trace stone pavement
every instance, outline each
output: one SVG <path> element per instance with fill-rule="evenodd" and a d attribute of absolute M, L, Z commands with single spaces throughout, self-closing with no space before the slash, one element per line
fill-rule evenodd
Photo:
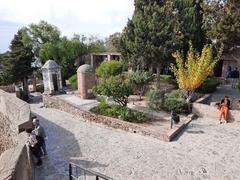
<path fill-rule="evenodd" d="M 57 97 L 61 99 L 65 100 L 74 105 L 80 108 L 81 109 L 85 110 L 89 110 L 93 107 L 95 107 L 98 103 L 97 99 L 80 99 L 82 98 L 75 96 L 77 95 L 73 95 L 65 94 L 67 95 L 63 94 L 65 95 L 58 95 Z"/>
<path fill-rule="evenodd" d="M 82 166 L 119 180 L 186 180 L 191 179 L 232 180 L 239 179 L 240 175 L 240 123 L 234 123 L 219 125 L 216 121 L 208 119 L 200 119 L 193 121 L 186 131 L 182 135 L 180 138 L 173 142 L 165 142 L 152 138 L 130 133 L 123 131 L 104 127 L 98 124 L 92 123 L 87 123 L 75 118 L 70 114 L 54 109 L 41 108 L 42 104 L 36 103 L 31 105 L 31 109 L 39 118 L 45 128 L 48 135 L 47 148 L 49 155 L 48 160 L 44 160 L 42 167 L 36 168 L 36 180 L 63 180 L 68 179 L 68 162 L 72 161 Z"/>

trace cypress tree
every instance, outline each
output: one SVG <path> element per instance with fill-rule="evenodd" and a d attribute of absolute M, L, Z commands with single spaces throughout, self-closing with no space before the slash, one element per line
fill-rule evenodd
<path fill-rule="evenodd" d="M 191 41 L 194 48 L 199 52 L 201 52 L 204 45 L 205 44 L 206 34 L 203 28 L 203 7 L 202 9 L 203 4 L 203 0 L 174 0 L 174 6 L 178 13 L 178 18 L 180 29 L 184 37 L 181 43 L 181 49 L 183 49 L 185 55 L 187 53 L 189 46 L 189 41 Z"/>
<path fill-rule="evenodd" d="M 8 82 L 17 82 L 21 81 L 23 84 L 23 89 L 25 93 L 26 96 L 28 92 L 27 77 L 27 76 L 31 75 L 34 69 L 32 66 L 31 66 L 34 60 L 34 56 L 32 52 L 30 47 L 25 47 L 22 41 L 22 34 L 21 30 L 19 30 L 12 41 L 10 47 L 10 52 L 6 55 L 4 59 L 2 59 L 4 69 L 3 73 L 5 78 L 6 76 L 8 80 Z"/>
<path fill-rule="evenodd" d="M 222 9 L 218 12 L 219 21 L 214 24 L 212 29 L 211 36 L 212 39 L 216 39 L 218 43 L 223 43 L 225 51 L 231 50 L 233 48 L 240 45 L 240 1 L 238 0 L 228 0 L 224 5 Z"/>
<path fill-rule="evenodd" d="M 177 28 L 177 22 L 174 14 L 173 3 L 168 0 L 154 0 L 150 1 L 140 0 L 135 0 L 135 9 L 134 14 L 132 18 L 129 22 L 123 33 L 122 37 L 123 41 L 122 46 L 126 45 L 127 49 L 122 48 L 126 52 L 122 55 L 129 54 L 131 55 L 125 57 L 136 65 L 136 64 L 141 65 L 141 69 L 147 66 L 153 66 L 157 68 L 157 75 L 158 79 L 157 88 L 160 84 L 160 67 L 169 62 L 169 58 L 171 58 L 171 54 L 176 50 L 176 45 L 180 39 L 179 32 Z"/>

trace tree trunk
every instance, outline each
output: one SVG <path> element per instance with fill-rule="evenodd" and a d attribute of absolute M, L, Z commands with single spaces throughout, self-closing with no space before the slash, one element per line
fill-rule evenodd
<path fill-rule="evenodd" d="M 62 86 L 65 87 L 66 87 L 66 80 L 63 76 L 62 81 Z"/>
<path fill-rule="evenodd" d="M 160 66 L 157 66 L 156 71 L 157 69 L 157 76 L 156 87 L 159 91 L 160 87 Z"/>
<path fill-rule="evenodd" d="M 36 92 L 36 77 L 37 76 L 33 75 L 32 84 L 32 91 L 35 92 Z"/>
<path fill-rule="evenodd" d="M 152 75 L 153 71 L 153 66 L 151 65 L 149 69 L 149 73 L 151 73 Z"/>
<path fill-rule="evenodd" d="M 186 101 L 188 105 L 188 111 L 190 114 L 191 110 L 191 101 L 193 97 L 194 93 L 193 91 L 188 91 L 188 90 L 184 93 L 187 93 L 185 95 L 186 97 Z"/>
<path fill-rule="evenodd" d="M 23 98 L 22 96 L 23 100 L 28 100 L 29 96 L 28 95 L 29 91 L 28 86 L 27 77 L 24 77 L 22 82 L 23 86 Z"/>

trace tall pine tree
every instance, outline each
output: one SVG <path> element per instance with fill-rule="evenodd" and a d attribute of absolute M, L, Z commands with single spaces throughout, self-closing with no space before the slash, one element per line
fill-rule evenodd
<path fill-rule="evenodd" d="M 6 76 L 8 80 L 8 82 L 17 82 L 21 81 L 23 84 L 23 88 L 26 95 L 27 95 L 28 91 L 27 78 L 27 76 L 31 75 L 34 69 L 32 66 L 32 64 L 34 60 L 34 55 L 33 55 L 31 47 L 27 47 L 23 45 L 22 39 L 23 35 L 21 30 L 19 30 L 12 41 L 10 47 L 10 52 L 6 55 L 4 59 L 2 59 L 4 69 L 3 73 L 5 78 Z"/>
<path fill-rule="evenodd" d="M 223 5 L 223 6 L 219 12 L 218 10 L 218 21 L 216 21 L 213 25 L 211 30 L 209 34 L 211 35 L 211 39 L 216 39 L 218 44 L 223 43 L 225 51 L 228 51 L 240 45 L 240 1 L 238 0 L 227 0 Z"/>
<path fill-rule="evenodd" d="M 179 38 L 179 31 L 177 27 L 177 20 L 174 13 L 173 4 L 170 0 L 154 0 L 150 1 L 140 0 L 135 0 L 135 9 L 134 14 L 132 18 L 128 23 L 127 27 L 124 30 L 122 36 L 122 46 L 126 46 L 122 48 L 124 52 L 123 55 L 128 55 L 124 57 L 126 58 L 135 65 L 141 65 L 142 68 L 148 66 L 152 66 L 156 67 L 158 80 L 157 87 L 159 87 L 160 83 L 160 68 L 170 60 L 171 55 L 176 49 L 176 44 L 178 44 Z"/>
<path fill-rule="evenodd" d="M 206 37 L 205 36 L 205 32 L 203 26 L 203 7 L 202 9 L 203 4 L 203 0 L 174 0 L 174 6 L 177 11 L 178 20 L 180 28 L 180 30 L 182 33 L 184 37 L 181 43 L 181 48 L 184 52 L 186 54 L 188 50 L 189 46 L 189 41 L 191 41 L 193 45 L 194 48 L 199 52 L 201 52 L 203 47 L 204 46 Z"/>

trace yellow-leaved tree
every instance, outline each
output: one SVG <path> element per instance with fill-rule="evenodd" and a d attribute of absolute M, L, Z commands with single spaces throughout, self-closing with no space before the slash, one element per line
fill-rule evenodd
<path fill-rule="evenodd" d="M 188 103 L 191 101 L 193 95 L 195 90 L 199 87 L 212 72 L 216 64 L 221 57 L 223 49 L 223 45 L 221 48 L 218 52 L 215 58 L 213 55 L 212 45 L 205 45 L 203 49 L 202 50 L 201 54 L 197 52 L 193 49 L 191 42 L 190 44 L 190 48 L 188 52 L 186 60 L 183 57 L 182 53 L 178 52 L 174 56 L 176 60 L 176 65 L 171 64 L 171 69 L 175 76 L 178 84 L 179 88 L 183 90 L 185 96 Z"/>

